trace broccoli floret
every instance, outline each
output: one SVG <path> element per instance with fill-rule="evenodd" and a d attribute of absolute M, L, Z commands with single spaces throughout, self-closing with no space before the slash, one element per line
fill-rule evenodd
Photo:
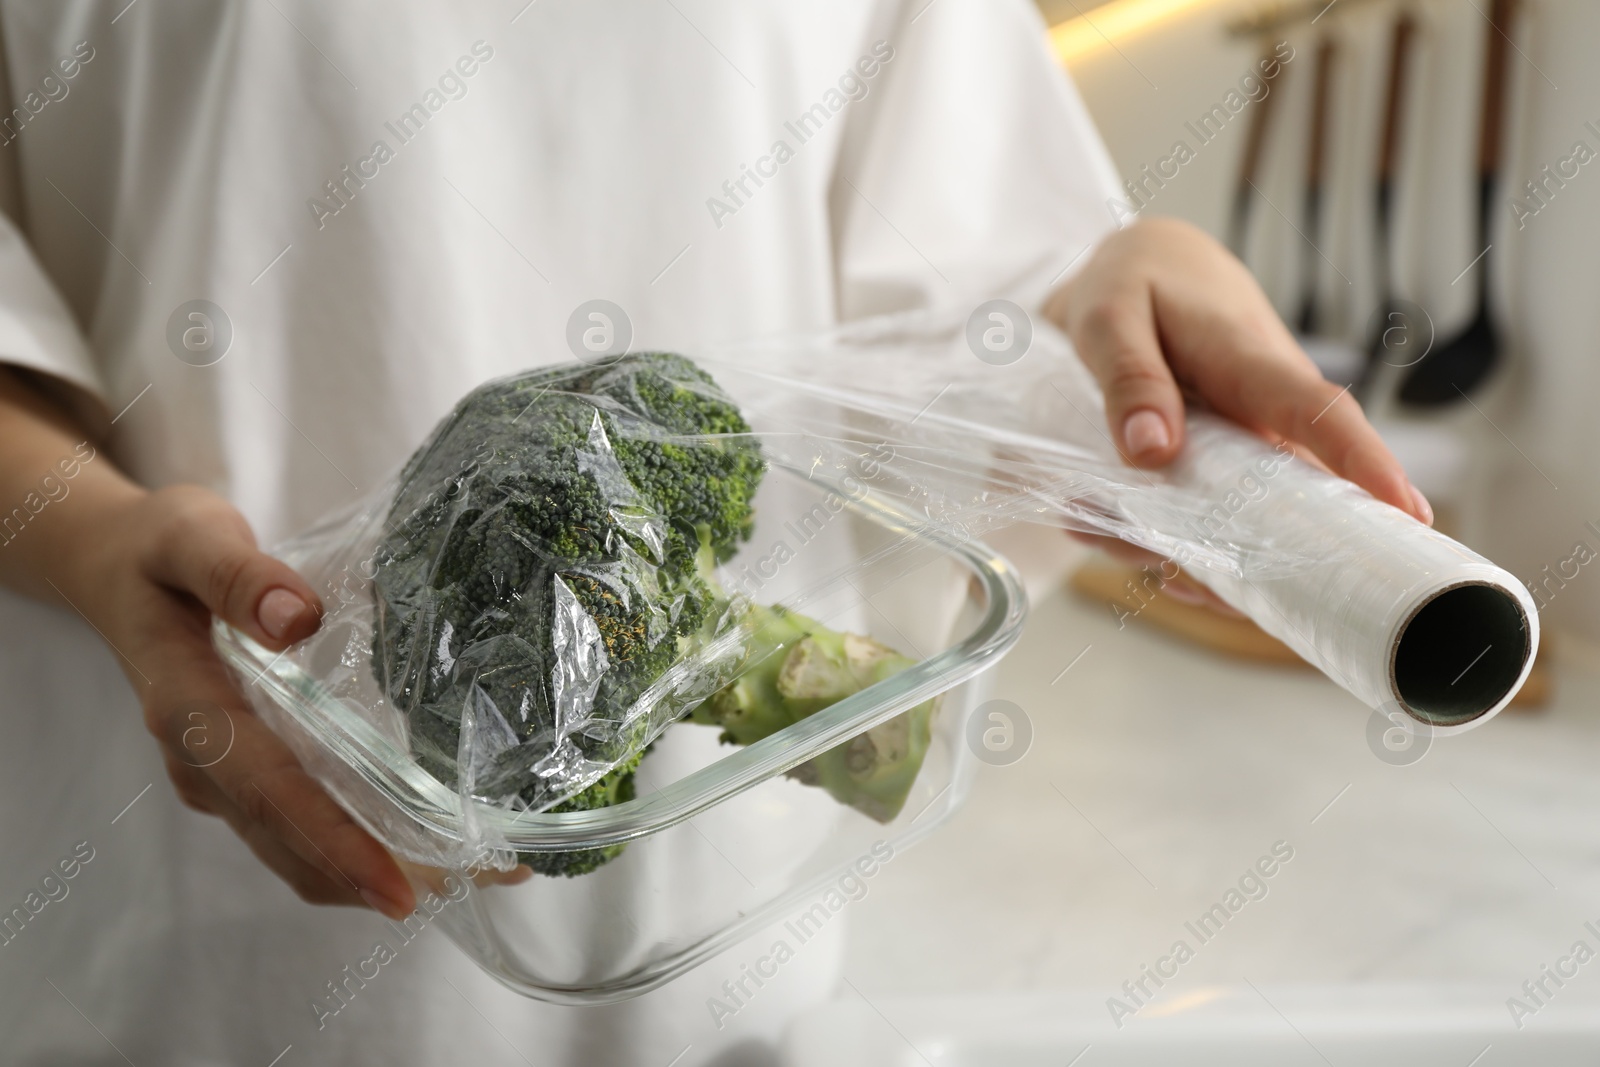
<path fill-rule="evenodd" d="M 911 663 L 867 639 L 833 633 L 800 615 L 731 604 L 711 575 L 751 535 L 753 500 L 765 467 L 760 449 L 738 409 L 705 373 L 680 356 L 651 352 L 593 366 L 528 373 L 490 383 L 464 398 L 404 467 L 375 561 L 374 671 L 390 702 L 407 717 L 413 753 L 423 768 L 453 789 L 460 783 L 459 742 L 468 714 L 475 734 L 469 783 L 473 794 L 556 812 L 606 807 L 633 798 L 633 775 L 653 724 L 620 720 L 642 693 L 734 607 L 793 623 L 787 632 L 752 613 L 751 664 L 782 658 L 785 669 L 761 703 L 729 694 L 751 691 L 743 679 L 714 697 L 695 718 L 723 726 L 726 737 L 747 744 Z M 931 706 L 923 706 L 791 772 L 881 820 L 897 813 L 926 749 Z M 527 853 L 521 861 L 546 874 L 585 874 L 620 854 L 621 846 L 562 853 Z M 572 768 L 591 763 L 614 768 L 575 796 L 560 796 Z M 821 681 L 835 659 L 844 673 Z"/>
<path fill-rule="evenodd" d="M 737 409 L 700 370 L 679 356 L 649 353 L 601 366 L 523 375 L 484 386 L 466 398 L 405 467 L 376 562 L 375 660 L 387 695 L 410 719 L 420 758 L 430 771 L 451 783 L 462 711 L 469 700 L 517 743 L 491 766 L 476 768 L 475 789 L 503 795 L 522 778 L 525 802 L 546 807 L 540 778 L 523 765 L 523 743 L 568 741 L 582 759 L 612 763 L 640 748 L 638 731 L 609 728 L 572 732 L 574 721 L 617 715 L 681 655 L 680 640 L 700 630 L 712 599 L 694 563 L 703 535 L 724 559 L 750 531 L 750 502 L 763 470 L 760 453 Z"/>
<path fill-rule="evenodd" d="M 581 792 L 549 809 L 553 813 L 592 810 L 626 802 L 635 797 L 635 772 L 646 751 L 642 751 Z M 518 862 L 542 875 L 571 877 L 589 873 L 620 855 L 626 847 L 624 843 L 599 848 L 564 851 L 518 853 Z"/>

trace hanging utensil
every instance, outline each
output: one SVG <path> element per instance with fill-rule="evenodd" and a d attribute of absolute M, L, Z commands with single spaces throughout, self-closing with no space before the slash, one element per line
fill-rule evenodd
<path fill-rule="evenodd" d="M 1455 404 L 1479 388 L 1499 363 L 1502 348 L 1501 337 L 1490 311 L 1491 248 L 1490 237 L 1493 192 L 1500 163 L 1508 37 L 1515 0 L 1493 0 L 1489 14 L 1490 28 L 1487 32 L 1478 161 L 1479 192 L 1478 245 L 1484 249 L 1473 267 L 1478 278 L 1477 310 L 1471 322 L 1460 334 L 1431 351 L 1407 372 L 1399 391 L 1399 402 L 1409 407 L 1427 409 Z"/>
<path fill-rule="evenodd" d="M 1279 93 L 1272 91 L 1275 78 L 1263 78 L 1268 91 L 1253 107 L 1238 180 L 1236 184 L 1228 226 L 1229 248 L 1243 261 L 1255 189 L 1255 179 L 1259 170 L 1262 152 L 1272 112 Z M 1264 71 L 1271 65 L 1279 65 L 1277 77 L 1282 77 L 1282 70 L 1276 58 L 1276 46 L 1266 41 L 1256 69 Z"/>
<path fill-rule="evenodd" d="M 1333 39 L 1325 37 L 1319 46 L 1316 58 L 1315 78 L 1302 217 L 1304 244 L 1302 252 L 1302 298 L 1296 324 L 1297 332 L 1304 337 L 1315 335 L 1317 325 L 1317 286 L 1319 253 L 1313 241 L 1320 230 L 1329 91 L 1336 48 Z"/>
<path fill-rule="evenodd" d="M 1341 384 L 1350 383 L 1359 371 L 1363 356 L 1357 348 L 1342 339 L 1320 335 L 1325 326 L 1319 305 L 1318 282 L 1322 254 L 1315 242 L 1321 233 L 1327 165 L 1331 96 L 1339 45 L 1329 35 L 1320 42 L 1315 62 L 1313 98 L 1302 211 L 1302 294 L 1295 325 L 1298 343 L 1328 380 Z"/>
<path fill-rule="evenodd" d="M 1401 304 L 1395 296 L 1392 274 L 1394 248 L 1392 216 L 1395 172 L 1400 130 L 1403 117 L 1411 46 L 1417 25 L 1410 13 L 1403 13 L 1394 23 L 1375 196 L 1377 227 L 1377 249 L 1374 258 L 1381 312 L 1376 321 L 1362 372 L 1353 386 L 1352 393 L 1362 403 L 1366 403 L 1380 362 L 1397 362 L 1393 357 L 1404 351 L 1404 345 L 1415 343 L 1415 323 L 1410 322 L 1411 306 Z"/>

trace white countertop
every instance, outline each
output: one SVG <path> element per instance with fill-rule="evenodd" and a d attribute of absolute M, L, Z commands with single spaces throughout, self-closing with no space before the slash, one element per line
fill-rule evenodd
<path fill-rule="evenodd" d="M 1015 701 L 1032 719 L 1035 735 L 1029 754 L 1009 767 L 982 766 L 967 806 L 934 838 L 894 858 L 851 912 L 852 936 L 845 976 L 865 996 L 978 995 L 1045 988 L 1113 992 L 1183 937 L 1197 953 L 1162 993 L 1169 999 L 1212 983 L 1465 983 L 1484 989 L 1484 1010 L 1506 1017 L 1505 998 L 1568 949 L 1600 915 L 1600 714 L 1595 698 L 1600 656 L 1567 640 L 1558 649 L 1555 703 L 1539 713 L 1509 712 L 1465 735 L 1436 741 L 1423 759 L 1409 766 L 1386 765 L 1367 747 L 1367 710 L 1311 670 L 1236 665 L 1133 623 L 1119 632 L 1111 612 L 1053 587 L 1035 600 L 1027 633 L 998 672 L 993 696 Z M 1245 906 L 1203 946 L 1184 926 L 1208 909 L 1278 840 L 1290 843 L 1295 856 L 1267 881 L 1268 895 Z M 1600 993 L 1599 963 L 1581 971 L 1564 997 Z M 1050 681 L 1088 646 L 1090 650 L 1054 685 Z"/>

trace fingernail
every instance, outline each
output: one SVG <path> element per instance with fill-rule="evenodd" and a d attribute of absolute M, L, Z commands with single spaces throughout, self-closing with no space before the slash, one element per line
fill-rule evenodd
<path fill-rule="evenodd" d="M 1424 523 L 1431 526 L 1434 521 L 1434 513 L 1428 501 L 1416 486 L 1411 486 L 1411 493 L 1417 513 Z"/>
<path fill-rule="evenodd" d="M 1130 454 L 1136 457 L 1163 451 L 1169 446 L 1171 438 L 1164 419 L 1154 410 L 1144 409 L 1129 415 L 1124 423 L 1123 434 L 1125 445 Z"/>
<path fill-rule="evenodd" d="M 395 901 L 373 891 L 363 888 L 358 891 L 361 898 L 370 908 L 396 921 L 403 920 L 411 911 Z"/>
<path fill-rule="evenodd" d="M 272 639 L 282 639 L 293 623 L 305 613 L 307 606 L 303 599 L 287 589 L 275 588 L 263 596 L 258 606 L 257 615 L 260 626 Z"/>
<path fill-rule="evenodd" d="M 1186 604 L 1198 606 L 1208 603 L 1207 599 L 1203 593 L 1191 586 L 1186 582 L 1174 580 L 1168 582 L 1160 589 L 1173 599 Z"/>

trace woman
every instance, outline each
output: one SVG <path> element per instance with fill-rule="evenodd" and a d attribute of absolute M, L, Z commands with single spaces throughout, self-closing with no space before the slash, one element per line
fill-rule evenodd
<path fill-rule="evenodd" d="M 724 975 L 715 963 L 646 998 L 607 1009 L 557 1009 L 500 990 L 435 934 L 330 1017 L 312 1006 L 345 964 L 368 955 L 379 920 L 301 904 L 356 904 L 398 918 L 416 902 L 393 859 L 322 791 L 234 693 L 206 638 L 212 612 L 278 649 L 317 628 L 319 600 L 299 576 L 257 548 L 296 531 L 380 480 L 460 394 L 490 376 L 571 356 L 564 340 L 586 301 L 604 297 L 622 310 L 635 347 L 683 349 L 918 306 L 975 304 L 1048 263 L 1068 272 L 1047 306 L 1106 388 L 1113 437 L 1132 462 L 1161 465 L 1181 447 L 1181 384 L 1227 415 L 1298 443 L 1384 500 L 1425 518 L 1428 510 L 1351 400 L 1321 381 L 1240 265 L 1202 234 L 1172 221 L 1114 230 L 1104 205 L 1118 184 L 1082 106 L 1045 50 L 1040 22 L 1023 0 L 821 0 L 817 3 L 417 4 L 10 2 L 0 4 L 14 109 L 0 151 L 14 196 L 0 236 L 0 582 L 0 679 L 12 732 L 1 769 L 7 854 L 0 902 L 28 901 L 0 953 L 11 1063 L 503 1062 L 649 1064 L 765 1062 L 787 1016 L 828 994 L 837 977 L 837 943 L 817 948 L 722 1030 L 707 1021 L 703 1001 Z M 196 758 L 189 711 L 210 702 L 231 710 L 236 732 L 225 760 Z"/>

